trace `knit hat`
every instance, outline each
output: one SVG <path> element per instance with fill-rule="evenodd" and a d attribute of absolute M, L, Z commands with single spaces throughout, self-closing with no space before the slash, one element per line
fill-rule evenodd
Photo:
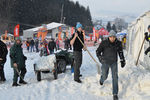
<path fill-rule="evenodd" d="M 109 37 L 113 36 L 116 37 L 116 32 L 112 30 L 109 32 Z"/>
<path fill-rule="evenodd" d="M 79 21 L 76 26 L 76 29 L 81 28 L 82 28 L 82 25 Z"/>
<path fill-rule="evenodd" d="M 20 40 L 21 42 L 21 38 L 19 37 L 15 37 L 15 41 Z"/>

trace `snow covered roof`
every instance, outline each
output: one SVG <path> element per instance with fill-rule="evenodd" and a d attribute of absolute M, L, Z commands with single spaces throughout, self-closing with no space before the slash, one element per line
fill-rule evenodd
<path fill-rule="evenodd" d="M 61 26 L 66 24 L 57 23 L 55 22 L 51 22 L 53 23 L 46 24 L 47 29 L 50 30 L 54 28 L 60 27 Z M 32 31 L 36 32 L 37 31 L 44 26 L 39 26 L 39 27 L 28 29 L 23 31 Z"/>
<path fill-rule="evenodd" d="M 7 36 L 15 36 L 12 34 L 8 33 Z M 2 36 L 6 35 L 4 34 L 0 35 Z"/>

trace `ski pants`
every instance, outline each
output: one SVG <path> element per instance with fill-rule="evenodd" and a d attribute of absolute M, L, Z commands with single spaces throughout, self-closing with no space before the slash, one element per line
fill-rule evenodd
<path fill-rule="evenodd" d="M 50 54 L 54 54 L 54 48 L 53 50 L 49 50 L 50 52 Z"/>
<path fill-rule="evenodd" d="M 74 69 L 74 80 L 79 80 L 80 73 L 80 69 L 82 62 L 82 51 L 74 51 L 74 67 L 73 65 Z"/>
<path fill-rule="evenodd" d="M 3 65 L 0 65 L 0 80 L 5 80 L 4 67 Z"/>
<path fill-rule="evenodd" d="M 100 82 L 102 82 L 102 83 L 107 79 L 109 71 L 109 68 L 111 68 L 112 78 L 112 82 L 113 92 L 112 92 L 114 96 L 114 94 L 118 94 L 118 67 L 117 62 L 110 65 L 105 63 L 103 65 L 102 63 L 102 67 L 101 70 L 102 68 L 102 73 L 101 77 Z"/>
<path fill-rule="evenodd" d="M 33 51 L 34 53 L 34 45 L 29 46 L 31 47 L 31 53 Z"/>
<path fill-rule="evenodd" d="M 29 51 L 29 46 L 27 46 L 27 50 Z"/>
<path fill-rule="evenodd" d="M 149 51 L 150 53 L 150 47 L 148 47 L 145 52 L 146 56 Z"/>
<path fill-rule="evenodd" d="M 36 52 L 40 52 L 39 51 L 38 45 L 35 45 L 36 51 Z"/>
<path fill-rule="evenodd" d="M 19 75 L 18 74 L 15 68 L 13 68 L 14 72 L 13 81 L 13 83 L 17 83 Z M 27 71 L 25 67 L 22 68 L 17 70 L 19 70 L 20 73 L 21 71 L 21 74 L 20 74 L 23 79 L 24 79 L 24 77 Z M 21 77 L 20 80 L 21 81 L 22 81 Z"/>

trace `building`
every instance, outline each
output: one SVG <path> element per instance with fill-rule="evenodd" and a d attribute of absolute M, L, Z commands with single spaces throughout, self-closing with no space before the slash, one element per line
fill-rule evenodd
<path fill-rule="evenodd" d="M 48 38 L 52 38 L 56 39 L 60 34 L 62 40 L 63 39 L 66 37 L 70 37 L 71 35 L 71 27 L 68 26 L 64 24 L 53 22 L 48 24 L 43 24 L 47 26 L 46 27 L 48 31 L 48 33 L 46 37 Z M 29 38 L 29 39 L 32 38 L 36 39 L 37 38 L 37 34 L 39 30 L 39 29 L 43 27 L 43 25 L 41 26 L 29 29 L 23 31 L 23 40 L 25 40 Z"/>
<path fill-rule="evenodd" d="M 6 38 L 5 34 L 2 34 L 1 37 L 1 41 L 2 41 L 7 44 L 8 44 L 14 41 L 14 35 L 8 33 Z"/>

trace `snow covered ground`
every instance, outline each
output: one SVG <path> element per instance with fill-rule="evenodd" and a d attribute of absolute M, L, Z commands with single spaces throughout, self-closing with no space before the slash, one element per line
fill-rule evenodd
<path fill-rule="evenodd" d="M 10 61 L 9 56 L 5 65 L 5 73 L 7 81 L 4 83 L 0 84 L 0 100 L 112 100 L 112 82 L 111 75 L 110 73 L 107 82 L 106 80 L 103 86 L 99 86 L 99 75 L 97 75 L 96 66 L 95 64 L 89 56 L 84 50 L 83 55 L 83 63 L 81 69 L 82 76 L 81 80 L 84 82 L 81 84 L 77 83 L 73 81 L 73 76 L 71 75 L 70 66 L 67 67 L 68 69 L 66 73 L 60 74 L 59 75 L 57 80 L 52 80 L 54 79 L 52 75 L 50 74 L 42 75 L 44 76 L 42 81 L 41 82 L 37 82 L 33 67 L 33 64 L 39 55 L 40 54 L 34 53 L 27 53 L 25 49 L 24 51 L 25 55 L 29 58 L 28 59 L 26 63 L 27 67 L 27 73 L 25 79 L 29 84 L 18 87 L 12 87 L 11 84 L 12 86 L 13 71 L 10 66 Z M 122 69 L 119 62 L 119 100 L 150 100 L 150 72 L 144 69 L 144 67 L 140 66 L 136 67 L 133 63 L 133 62 L 132 58 L 125 58 L 127 59 L 127 63 L 126 67 Z M 96 59 L 95 51 L 97 47 L 90 47 L 89 50 L 93 55 Z"/>

